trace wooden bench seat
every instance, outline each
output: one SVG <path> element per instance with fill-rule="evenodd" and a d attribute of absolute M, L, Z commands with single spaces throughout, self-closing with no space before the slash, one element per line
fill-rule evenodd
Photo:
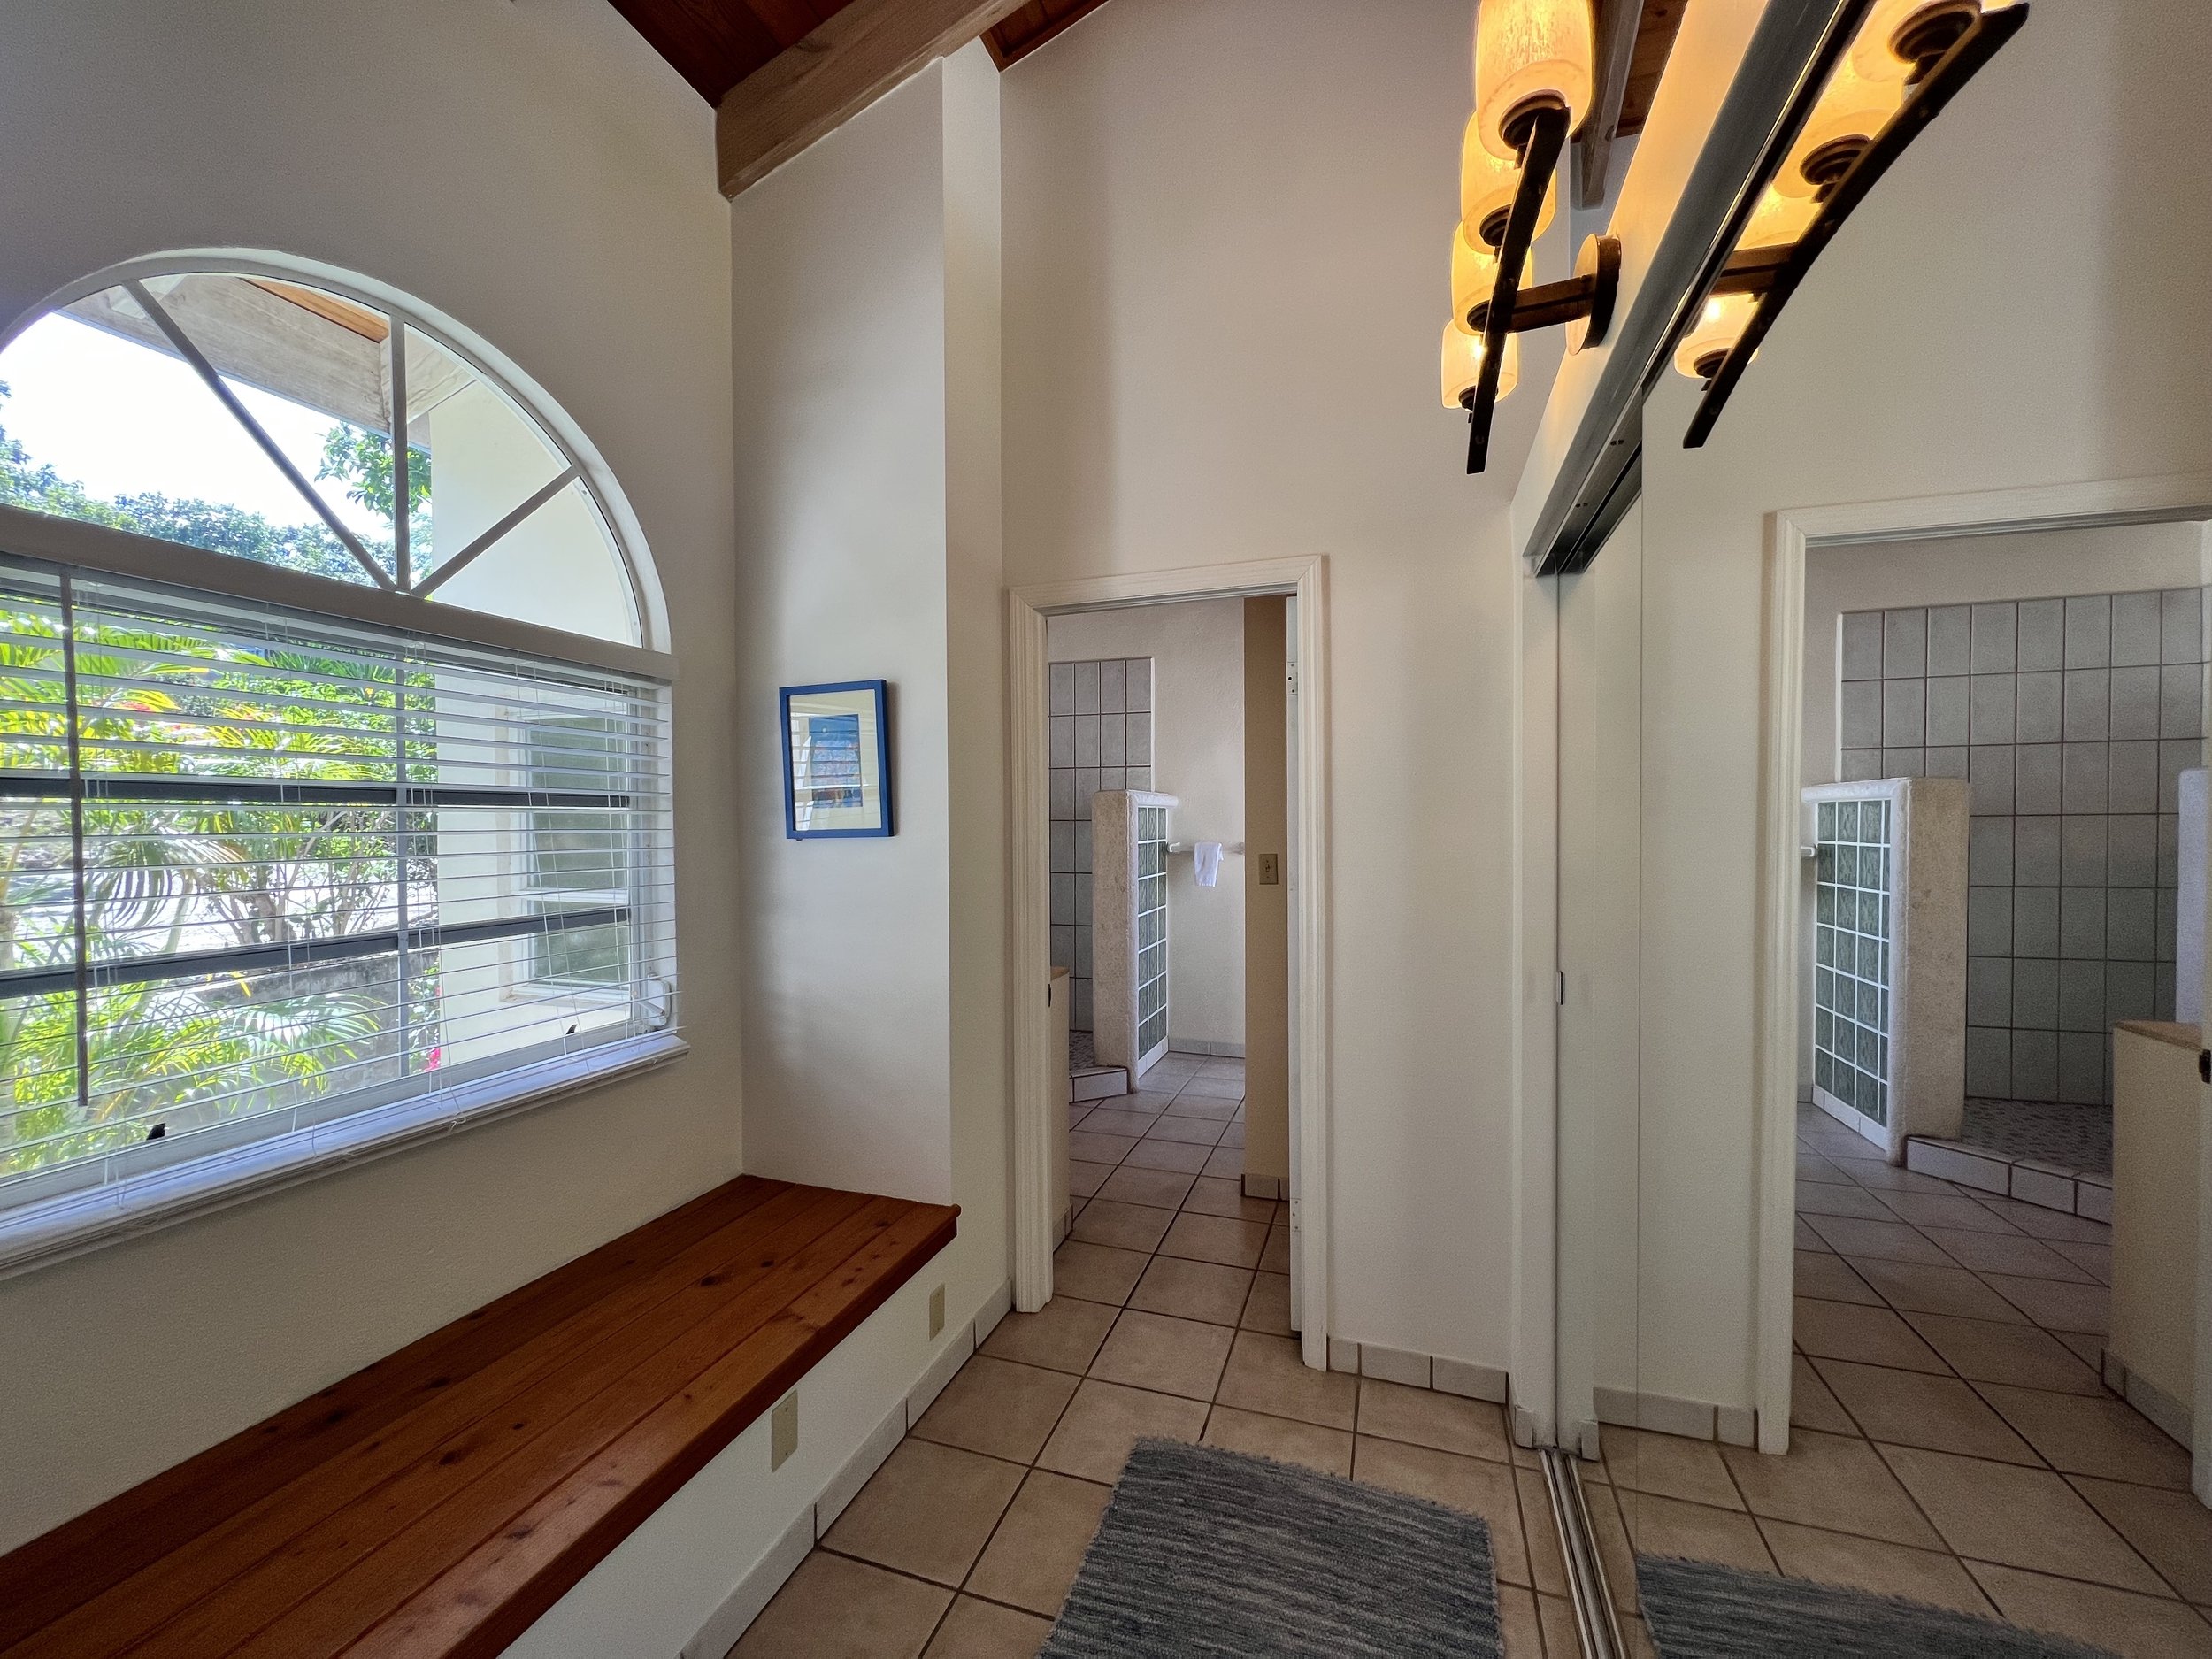
<path fill-rule="evenodd" d="M 499 1653 L 953 1238 L 957 1210 L 742 1177 L 533 1282 L 0 1558 L 0 1655 L 12 1659 L 72 1659 L 129 1653 L 135 1659 L 209 1659 L 209 1655 L 488 1655 Z"/>

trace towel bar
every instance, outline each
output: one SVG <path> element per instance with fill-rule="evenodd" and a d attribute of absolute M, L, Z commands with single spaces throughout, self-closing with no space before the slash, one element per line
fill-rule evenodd
<path fill-rule="evenodd" d="M 1174 841 L 1168 845 L 1167 851 L 1170 856 L 1188 856 L 1194 852 L 1194 842 Z M 1244 842 L 1224 844 L 1222 849 L 1225 856 L 1243 856 L 1245 850 Z"/>

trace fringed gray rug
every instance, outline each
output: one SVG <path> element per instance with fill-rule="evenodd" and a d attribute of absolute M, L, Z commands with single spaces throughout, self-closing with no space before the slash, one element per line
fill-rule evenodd
<path fill-rule="evenodd" d="M 1661 1557 L 1638 1556 L 1637 1573 L 1643 1612 L 1661 1659 L 1891 1659 L 1908 1655 L 1939 1659 L 2114 1659 L 2106 1651 L 1980 1617 L 1868 1593 L 1708 1563 Z"/>
<path fill-rule="evenodd" d="M 1041 1659 L 1502 1659 L 1489 1533 L 1480 1518 L 1330 1476 L 1216 1448 L 1146 1440 L 1133 1453 Z"/>

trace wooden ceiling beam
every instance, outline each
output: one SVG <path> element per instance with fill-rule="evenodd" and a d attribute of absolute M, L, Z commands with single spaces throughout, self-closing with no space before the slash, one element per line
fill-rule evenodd
<path fill-rule="evenodd" d="M 854 0 L 741 81 L 721 99 L 716 115 L 719 188 L 733 197 L 840 125 L 914 72 L 972 41 L 1018 8 L 1022 0 Z"/>
<path fill-rule="evenodd" d="M 1627 88 L 1632 60 L 1644 11 L 1640 0 L 1599 0 L 1595 28 L 1594 103 L 1575 146 L 1573 203 L 1577 208 L 1586 209 L 1598 205 L 1605 197 L 1612 143 L 1617 130 Z"/>

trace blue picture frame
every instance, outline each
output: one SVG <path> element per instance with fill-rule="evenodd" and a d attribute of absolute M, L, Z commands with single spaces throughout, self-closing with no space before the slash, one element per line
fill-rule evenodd
<path fill-rule="evenodd" d="M 879 838 L 895 834 L 894 796 L 888 727 L 888 682 L 879 679 L 782 687 L 779 692 L 786 834 L 790 840 Z M 806 724 L 807 738 L 797 739 L 801 721 Z"/>

